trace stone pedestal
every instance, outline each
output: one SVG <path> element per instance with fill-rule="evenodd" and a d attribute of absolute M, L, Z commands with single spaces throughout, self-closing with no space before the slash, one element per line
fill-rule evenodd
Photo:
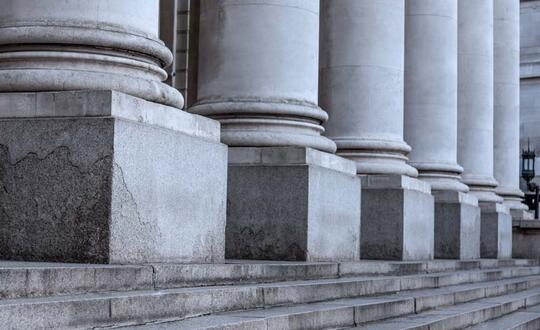
<path fill-rule="evenodd" d="M 521 258 L 540 259 L 540 221 L 536 220 L 525 220 L 517 221 L 513 220 L 512 237 L 512 258 Z"/>
<path fill-rule="evenodd" d="M 225 205 L 227 158 L 226 146 L 219 143 L 219 124 L 215 121 L 120 93 L 108 91 L 83 91 L 79 92 L 0 93 L 0 249 L 0 259 L 12 260 L 98 263 L 193 262 L 220 262 L 224 257 Z"/>
<path fill-rule="evenodd" d="M 481 209 L 481 233 L 480 244 L 481 258 L 512 258 L 512 218 L 507 208 L 500 203 L 486 202 L 480 202 L 479 205 Z"/>
<path fill-rule="evenodd" d="M 450 259 L 476 259 L 480 257 L 480 211 L 477 198 L 473 195 L 467 193 L 448 191 L 437 191 L 433 193 L 435 200 L 435 258 Z"/>
<path fill-rule="evenodd" d="M 361 247 L 361 259 L 415 260 L 425 260 L 432 259 L 434 255 L 434 200 L 431 194 L 430 185 L 420 180 L 404 176 L 395 175 L 391 176 L 379 176 L 362 176 L 362 180 Z"/>
<path fill-rule="evenodd" d="M 355 163 L 340 157 L 309 148 L 289 147 L 277 147 L 273 148 L 229 148 L 229 159 L 226 243 L 226 258 L 317 261 L 357 260 L 359 255 L 360 205 L 360 181 L 356 174 Z"/>

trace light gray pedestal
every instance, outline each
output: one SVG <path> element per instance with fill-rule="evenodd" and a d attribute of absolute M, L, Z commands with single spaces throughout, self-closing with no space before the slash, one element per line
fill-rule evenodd
<path fill-rule="evenodd" d="M 226 146 L 219 143 L 219 124 L 212 120 L 115 92 L 84 92 L 0 94 L 0 259 L 11 260 L 103 263 L 184 262 L 217 262 L 224 260 L 224 248 L 227 152 Z"/>
<path fill-rule="evenodd" d="M 511 214 L 513 220 L 515 221 L 515 220 L 519 221 L 520 220 L 534 220 L 534 211 L 525 210 L 521 209 L 510 209 L 510 216 Z"/>
<path fill-rule="evenodd" d="M 331 261 L 342 260 L 357 260 L 359 256 L 360 206 L 360 181 L 356 175 L 355 163 L 338 156 L 307 148 L 292 147 L 240 148 L 229 148 L 229 166 L 226 241 L 226 258 L 281 260 Z"/>
<path fill-rule="evenodd" d="M 434 201 L 429 184 L 407 176 L 391 175 L 362 176 L 362 188 L 361 255 L 362 259 L 409 260 L 425 260 L 432 259 L 434 255 Z"/>
<path fill-rule="evenodd" d="M 481 258 L 495 258 L 500 259 L 512 257 L 512 218 L 507 208 L 503 205 L 499 203 L 493 203 L 481 202 L 479 205 L 481 209 L 481 242 L 480 244 Z"/>
<path fill-rule="evenodd" d="M 435 191 L 433 193 L 435 200 L 435 258 L 450 259 L 476 259 L 480 258 L 480 211 L 477 198 L 473 195 L 455 191 Z"/>

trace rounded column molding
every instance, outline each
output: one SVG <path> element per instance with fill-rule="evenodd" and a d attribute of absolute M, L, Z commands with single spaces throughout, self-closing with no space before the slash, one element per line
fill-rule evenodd
<path fill-rule="evenodd" d="M 418 169 L 420 179 L 430 183 L 433 190 L 446 190 L 468 192 L 468 187 L 459 180 L 463 169 L 457 162 L 457 0 L 433 1 L 429 0 L 405 0 L 406 12 L 405 43 L 405 139 L 412 147 L 409 164 Z"/>
<path fill-rule="evenodd" d="M 412 149 L 403 141 L 403 124 L 404 6 L 404 0 L 323 0 L 321 16 L 320 105 L 329 112 L 330 119 L 325 126 L 327 130 L 326 135 L 336 142 L 338 149 L 337 154 L 356 161 L 358 174 L 393 174 L 406 175 L 415 177 L 418 173 L 416 169 L 407 164 L 407 155 Z"/>
<path fill-rule="evenodd" d="M 272 146 L 293 146 L 310 147 L 328 152 L 335 152 L 336 144 L 321 134 L 325 131 L 322 125 L 329 117 L 318 105 L 319 1 L 288 0 L 214 0 L 201 2 L 200 19 L 198 93 L 196 104 L 190 108 L 191 112 L 207 116 L 220 121 L 222 129 L 222 142 L 231 146 L 267 147 Z"/>
<path fill-rule="evenodd" d="M 183 108 L 183 97 L 177 90 L 162 83 L 167 76 L 163 68 L 172 62 L 172 54 L 158 36 L 159 0 L 39 0 L 7 0 L 2 3 L 0 15 L 0 92 L 24 92 L 86 90 L 114 90 L 155 102 L 179 108 Z"/>

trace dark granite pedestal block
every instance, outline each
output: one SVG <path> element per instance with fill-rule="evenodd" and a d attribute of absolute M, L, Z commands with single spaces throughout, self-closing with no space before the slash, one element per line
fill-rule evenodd
<path fill-rule="evenodd" d="M 355 163 L 335 155 L 308 148 L 283 147 L 269 148 L 229 148 L 229 166 L 226 241 L 226 258 L 243 259 L 320 261 L 357 260 L 359 255 L 360 210 L 360 181 L 356 174 Z"/>
<path fill-rule="evenodd" d="M 401 260 L 426 260 L 433 259 L 434 253 L 434 201 L 429 184 L 417 179 L 406 176 L 394 175 L 372 175 L 362 177 L 362 196 L 361 259 Z"/>
<path fill-rule="evenodd" d="M 448 259 L 476 259 L 480 258 L 480 210 L 477 199 L 474 195 L 466 193 L 454 191 L 435 191 L 433 193 L 435 200 L 435 258 Z"/>
<path fill-rule="evenodd" d="M 0 259 L 9 260 L 108 263 L 178 262 L 214 262 L 224 260 L 224 250 L 227 150 L 219 141 L 219 125 L 214 121 L 115 92 L 83 92 L 0 94 L 0 150 Z"/>
<path fill-rule="evenodd" d="M 479 203 L 481 210 L 481 258 L 495 258 L 499 259 L 512 257 L 512 218 L 507 207 L 499 203 L 483 203 Z"/>

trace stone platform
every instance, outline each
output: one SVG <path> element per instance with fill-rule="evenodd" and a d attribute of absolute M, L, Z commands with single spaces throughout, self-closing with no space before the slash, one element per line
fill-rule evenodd
<path fill-rule="evenodd" d="M 540 268 L 537 261 L 523 259 L 494 260 L 482 259 L 469 261 L 439 260 L 420 262 L 368 261 L 335 263 L 230 261 L 222 264 L 83 265 L 79 264 L 0 262 L 0 297 L 0 318 L 14 329 L 45 328 L 107 328 L 112 327 L 142 329 L 327 329 L 342 327 L 367 326 L 376 329 L 387 329 L 389 324 L 400 330 L 399 324 L 419 323 L 452 329 L 477 324 L 540 303 Z"/>

